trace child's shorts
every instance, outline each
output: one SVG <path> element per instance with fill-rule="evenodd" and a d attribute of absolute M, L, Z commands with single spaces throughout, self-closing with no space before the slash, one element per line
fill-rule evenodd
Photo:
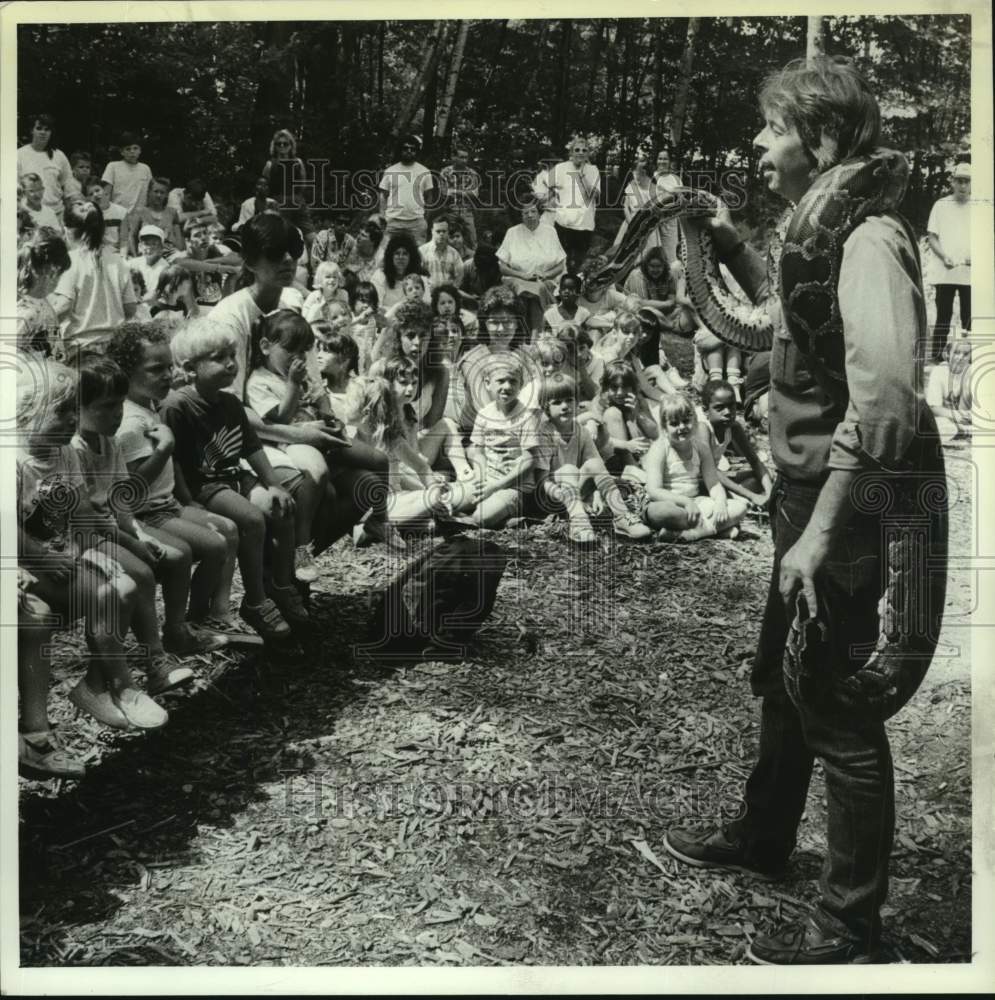
<path fill-rule="evenodd" d="M 151 502 L 134 515 L 139 519 L 146 525 L 153 528 L 159 528 L 168 521 L 182 516 L 182 506 L 175 497 L 161 497 Z"/>
<path fill-rule="evenodd" d="M 237 481 L 229 482 L 217 482 L 204 485 L 197 496 L 197 501 L 206 507 L 209 503 L 226 490 L 232 490 L 248 500 L 254 488 L 261 482 L 254 472 L 243 470 L 239 470 Z M 274 470 L 283 488 L 295 496 L 305 481 L 305 476 L 301 471 L 289 466 L 282 466 Z"/>

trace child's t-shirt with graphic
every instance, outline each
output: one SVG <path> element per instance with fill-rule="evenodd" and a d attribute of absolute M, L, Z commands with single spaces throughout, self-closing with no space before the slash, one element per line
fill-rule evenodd
<path fill-rule="evenodd" d="M 174 455 L 192 497 L 196 500 L 206 487 L 223 486 L 238 491 L 241 459 L 260 450 L 262 446 L 246 415 L 245 408 L 234 394 L 223 391 L 215 401 L 205 400 L 192 385 L 170 392 L 162 404 L 159 415 L 173 433 L 176 440 Z"/>

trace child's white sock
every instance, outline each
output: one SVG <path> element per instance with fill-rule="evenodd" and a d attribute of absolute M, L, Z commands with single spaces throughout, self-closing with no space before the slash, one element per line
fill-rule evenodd
<path fill-rule="evenodd" d="M 708 371 L 708 381 L 719 381 L 723 379 L 723 368 L 710 368 Z"/>

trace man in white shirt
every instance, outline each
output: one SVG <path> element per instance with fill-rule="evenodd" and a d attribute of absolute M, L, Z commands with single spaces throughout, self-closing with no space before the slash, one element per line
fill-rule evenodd
<path fill-rule="evenodd" d="M 936 292 L 936 319 L 931 342 L 931 357 L 934 362 L 940 361 L 949 336 L 955 295 L 959 297 L 960 323 L 963 330 L 971 330 L 971 276 L 970 217 L 971 169 L 969 163 L 960 163 L 954 168 L 951 178 L 953 194 L 939 199 L 932 207 L 927 226 L 927 234 L 932 257 L 929 275 Z"/>
<path fill-rule="evenodd" d="M 596 166 L 588 162 L 590 149 L 586 139 L 576 138 L 567 149 L 571 159 L 557 164 L 536 179 L 535 186 L 538 197 L 546 209 L 555 208 L 554 222 L 556 234 L 567 256 L 568 267 L 573 271 L 578 270 L 589 250 L 595 226 L 595 207 L 599 197 L 600 175 Z"/>
<path fill-rule="evenodd" d="M 430 170 L 415 159 L 419 146 L 415 138 L 409 137 L 401 141 L 399 160 L 385 170 L 379 184 L 379 211 L 386 221 L 386 234 L 388 238 L 395 233 L 406 232 L 411 234 L 417 245 L 425 244 L 428 234 L 425 213 L 428 192 L 434 187 Z"/>
<path fill-rule="evenodd" d="M 430 282 L 433 288 L 445 284 L 454 285 L 458 288 L 462 282 L 464 271 L 463 261 L 459 254 L 449 243 L 449 221 L 445 218 L 437 218 L 432 224 L 432 240 L 420 246 L 419 250 L 422 261 L 428 271 Z"/>
<path fill-rule="evenodd" d="M 521 295 L 526 306 L 530 330 L 541 329 L 543 312 L 554 302 L 555 281 L 566 270 L 567 254 L 557 235 L 559 227 L 541 226 L 538 205 L 534 202 L 527 202 L 522 209 L 522 223 L 508 229 L 496 254 L 502 275 L 510 279 L 517 294 Z"/>
<path fill-rule="evenodd" d="M 657 194 L 662 195 L 682 187 L 682 181 L 676 173 L 671 172 L 672 168 L 670 154 L 667 149 L 662 149 L 658 155 L 654 180 Z M 660 223 L 659 230 L 661 245 L 668 263 L 672 263 L 677 257 L 677 252 L 679 236 L 678 222 L 675 218 Z"/>

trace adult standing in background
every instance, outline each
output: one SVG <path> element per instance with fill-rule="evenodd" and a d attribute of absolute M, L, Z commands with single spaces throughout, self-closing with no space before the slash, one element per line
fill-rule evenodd
<path fill-rule="evenodd" d="M 968 163 L 956 164 L 951 177 L 952 194 L 941 198 L 932 206 L 927 226 L 927 235 L 933 258 L 929 273 L 936 295 L 936 319 L 931 341 L 930 357 L 935 362 L 940 361 L 949 336 L 955 294 L 959 299 L 960 323 L 963 330 L 971 330 L 971 276 L 970 215 L 971 169 Z"/>
<path fill-rule="evenodd" d="M 576 137 L 568 147 L 569 159 L 554 166 L 535 180 L 537 197 L 546 210 L 554 210 L 553 219 L 557 236 L 567 255 L 567 266 L 570 271 L 577 271 L 588 254 L 595 226 L 595 209 L 599 198 L 600 173 L 595 165 L 589 162 L 590 147 L 586 139 Z"/>
<path fill-rule="evenodd" d="M 655 178 L 656 194 L 660 196 L 682 187 L 682 181 L 677 173 L 672 172 L 672 162 L 669 150 L 663 149 L 658 153 Z M 679 235 L 677 218 L 661 222 L 659 229 L 660 245 L 663 249 L 668 262 L 672 262 L 676 259 Z"/>
<path fill-rule="evenodd" d="M 64 198 L 73 188 L 73 174 L 68 160 L 62 151 L 54 147 L 53 140 L 54 118 L 48 114 L 39 114 L 33 118 L 31 141 L 17 150 L 17 171 L 19 179 L 27 174 L 37 174 L 41 179 L 43 186 L 42 205 L 49 207 L 61 224 L 64 211 Z"/>
<path fill-rule="evenodd" d="M 281 211 L 292 209 L 294 205 L 294 185 L 305 180 L 305 166 L 303 161 L 297 154 L 297 139 L 291 132 L 285 129 L 280 129 L 274 133 L 270 144 L 269 157 L 263 168 L 261 176 L 268 181 L 269 193 Z"/>
<path fill-rule="evenodd" d="M 622 205 L 624 220 L 618 231 L 610 252 L 620 244 L 634 215 L 653 198 L 657 190 L 654 178 L 649 171 L 649 156 L 643 151 L 639 151 L 636 155 L 629 180 L 624 189 Z M 648 237 L 642 251 L 643 258 L 653 247 L 660 247 L 662 242 L 659 229 L 655 229 Z"/>
<path fill-rule="evenodd" d="M 445 210 L 447 214 L 459 220 L 463 226 L 464 245 L 471 251 L 475 248 L 477 241 L 474 211 L 474 204 L 480 189 L 480 176 L 469 164 L 469 151 L 464 144 L 458 144 L 453 147 L 452 162 L 440 171 L 441 192 L 445 200 Z"/>
<path fill-rule="evenodd" d="M 308 188 L 305 163 L 299 155 L 296 137 L 289 130 L 281 129 L 274 134 L 270 147 L 270 158 L 263 167 L 262 176 L 268 180 L 270 193 L 281 215 L 302 233 L 308 248 L 314 237 L 311 214 L 307 202 Z"/>
<path fill-rule="evenodd" d="M 409 136 L 402 140 L 399 149 L 398 160 L 385 170 L 379 184 L 379 203 L 380 213 L 386 221 L 386 237 L 401 233 L 409 233 L 417 247 L 427 242 L 428 232 L 425 215 L 427 197 L 433 186 L 432 175 L 428 168 L 415 159 L 421 145 L 415 137 Z"/>

